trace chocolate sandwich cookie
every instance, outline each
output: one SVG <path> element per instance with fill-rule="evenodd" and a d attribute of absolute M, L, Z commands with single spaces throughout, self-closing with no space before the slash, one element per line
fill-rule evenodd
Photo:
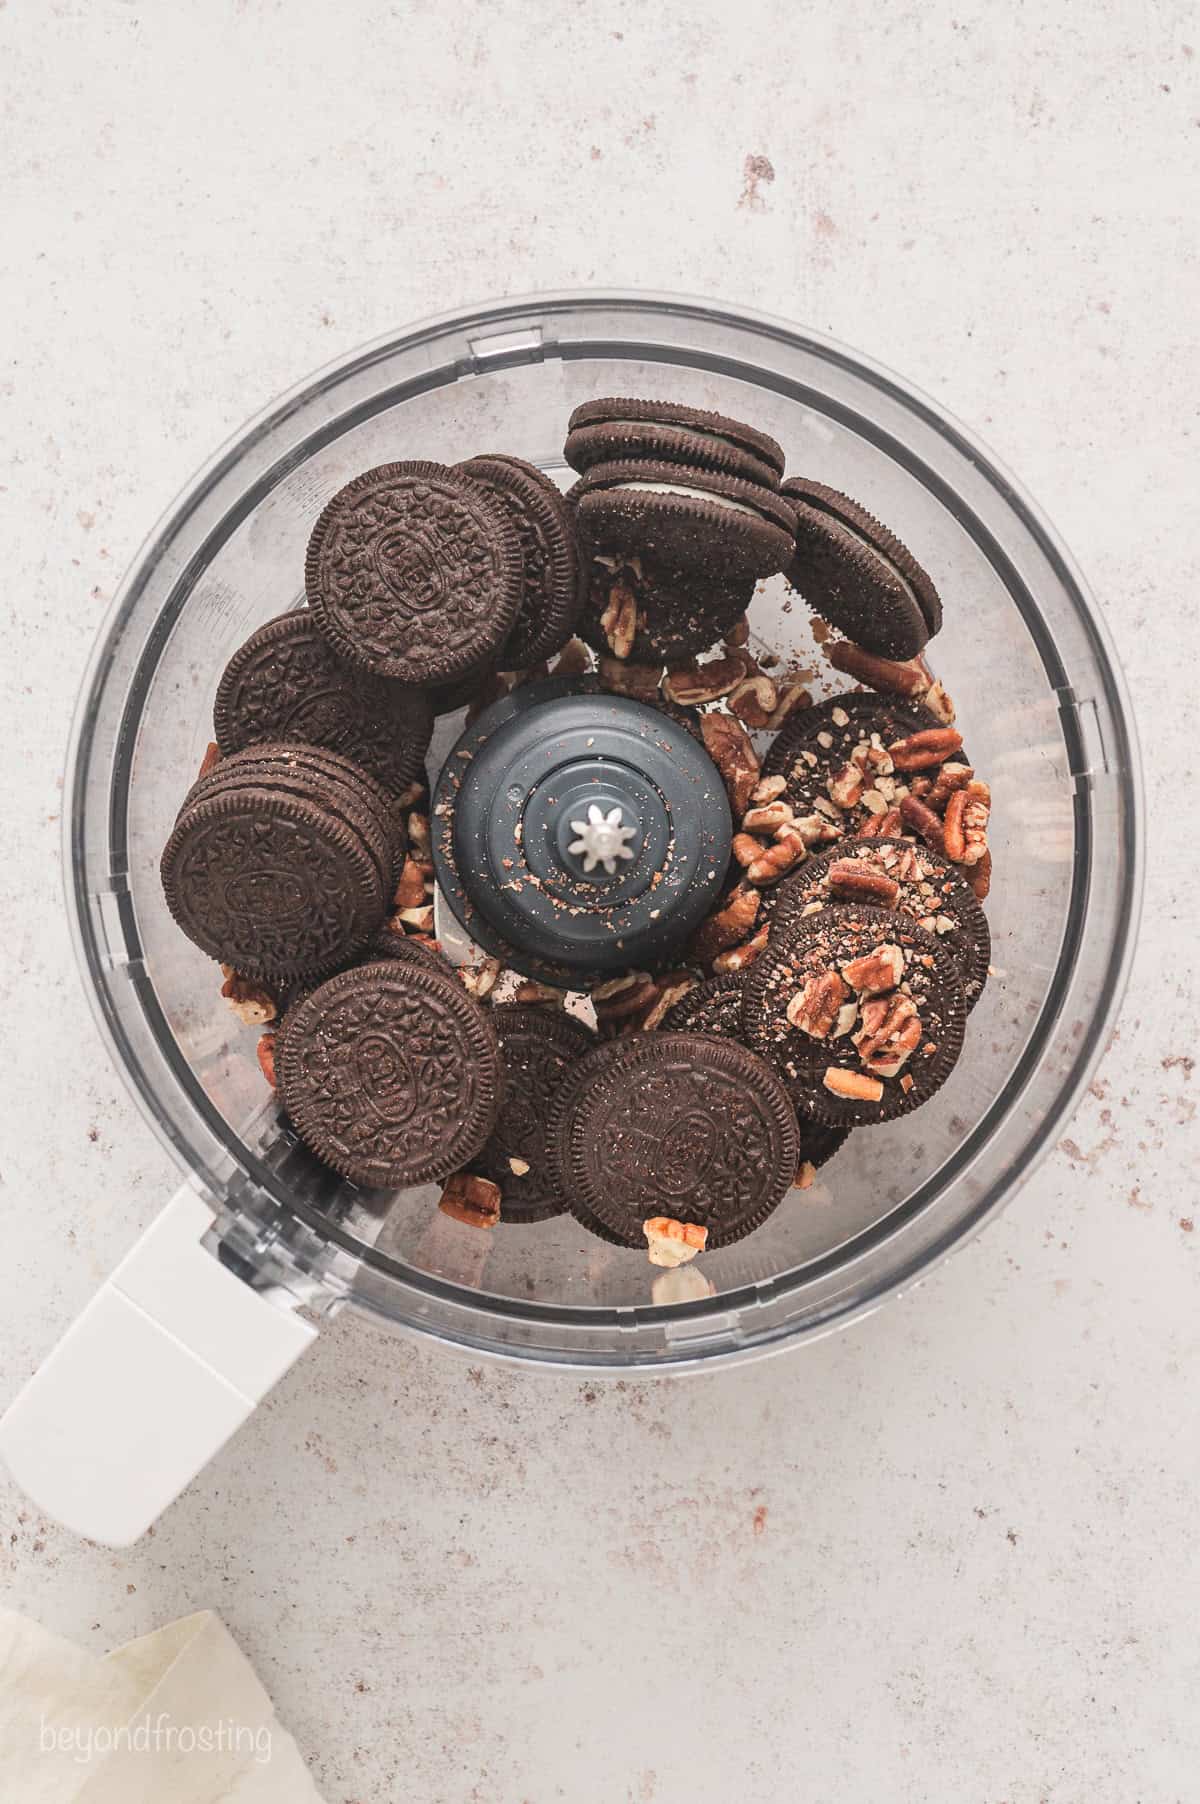
<path fill-rule="evenodd" d="M 247 976 L 289 981 L 332 969 L 364 945 L 383 919 L 391 893 L 393 859 L 387 859 L 379 823 L 362 797 L 313 771 L 301 775 L 285 766 L 275 769 L 251 750 L 222 761 L 223 783 L 197 785 L 183 807 L 161 858 L 161 877 L 169 910 L 181 928 L 201 949 Z"/>
<path fill-rule="evenodd" d="M 491 1011 L 505 1073 L 505 1095 L 493 1133 L 471 1166 L 472 1171 L 493 1181 L 501 1192 L 501 1222 L 534 1223 L 565 1212 L 566 1205 L 547 1146 L 547 1126 L 551 1102 L 568 1071 L 595 1043 L 594 1036 L 579 1022 L 558 1011 L 501 1004 Z"/>
<path fill-rule="evenodd" d="M 900 540 L 861 505 L 837 490 L 804 478 L 790 478 L 781 489 L 796 505 L 795 553 L 788 567 L 788 579 L 814 610 L 856 644 L 883 657 L 906 660 L 917 655 L 942 624 L 941 602 L 931 579 Z"/>
<path fill-rule="evenodd" d="M 928 714 L 870 694 L 842 695 L 797 714 L 780 732 L 763 761 L 764 776 L 782 775 L 788 783 L 783 798 L 798 820 L 820 815 L 827 824 L 822 838 L 833 841 L 862 831 L 870 821 L 898 806 L 914 775 L 935 776 L 944 761 L 966 761 L 959 732 L 936 724 Z"/>
<path fill-rule="evenodd" d="M 726 1245 L 749 1233 L 770 1215 L 791 1186 L 797 1167 L 798 1139 L 794 1111 L 780 1082 L 760 1057 L 735 1042 L 697 1034 L 659 1032 L 605 1043 L 585 1056 L 567 1075 L 552 1104 L 549 1137 L 560 1189 L 570 1210 L 586 1226 L 626 1246 L 644 1246 L 643 1221 L 661 1215 L 708 1228 L 710 1248 Z"/>
<path fill-rule="evenodd" d="M 577 632 L 601 657 L 614 655 L 614 624 L 622 604 L 635 609 L 635 630 L 627 657 L 632 664 L 670 664 L 708 649 L 719 641 L 746 612 L 755 594 L 753 578 L 726 579 L 670 568 L 649 557 L 632 556 L 628 559 L 610 555 L 592 556 L 587 565 L 587 590 Z"/>
<path fill-rule="evenodd" d="M 712 1035 L 742 1041 L 741 1013 L 742 995 L 745 978 L 743 973 L 726 973 L 709 978 L 691 988 L 663 1017 L 662 1031 L 684 1031 Z"/>
<path fill-rule="evenodd" d="M 785 568 L 793 554 L 795 513 L 791 503 L 774 490 L 717 472 L 671 463 L 630 460 L 594 466 L 571 491 L 585 551 L 641 556 L 674 569 L 730 580 L 763 578 Z"/>
<path fill-rule="evenodd" d="M 404 822 L 389 793 L 353 761 L 337 753 L 296 741 L 252 745 L 222 761 L 205 777 L 197 780 L 185 800 L 184 809 L 196 802 L 267 784 L 274 792 L 306 798 L 318 793 L 326 810 L 364 840 L 373 857 L 384 893 L 391 896 L 406 841 Z"/>
<path fill-rule="evenodd" d="M 851 903 L 888 908 L 910 915 L 922 928 L 942 939 L 954 956 L 963 982 L 968 1011 L 975 1006 L 986 984 L 990 958 L 990 934 L 986 917 L 962 869 L 923 844 L 898 838 L 859 837 L 808 861 L 779 887 L 772 932 L 784 936 L 791 923 L 833 903 Z"/>
<path fill-rule="evenodd" d="M 523 669 L 547 659 L 563 647 L 573 635 L 582 604 L 581 565 L 572 514 L 559 490 L 542 471 L 518 458 L 502 455 L 473 456 L 455 469 L 478 484 L 503 508 L 520 541 L 523 560 L 523 593 L 515 622 L 504 649 L 505 669 Z"/>
<path fill-rule="evenodd" d="M 583 403 L 571 413 L 564 455 L 571 467 L 583 473 L 598 463 L 647 457 L 720 470 L 777 488 L 785 466 L 783 449 L 770 435 L 722 413 L 669 402 L 608 396 Z"/>
<path fill-rule="evenodd" d="M 504 507 L 480 485 L 439 463 L 408 462 L 383 465 L 352 480 L 325 507 L 310 538 L 305 565 L 306 593 L 316 621 L 337 654 L 386 678 L 414 685 L 442 685 L 497 660 L 513 626 L 524 594 L 521 543 Z"/>
<path fill-rule="evenodd" d="M 310 611 L 302 610 L 274 618 L 256 631 L 232 657 L 219 683 L 214 708 L 214 729 L 220 750 L 225 757 L 255 743 L 284 740 L 305 742 L 345 754 L 395 792 L 401 792 L 422 772 L 433 725 L 432 709 L 421 691 L 380 678 L 336 656 Z"/>
<path fill-rule="evenodd" d="M 945 941 L 921 929 L 908 915 L 877 908 L 834 905 L 793 923 L 750 967 L 743 997 L 743 1032 L 783 1080 L 799 1113 L 832 1126 L 872 1125 L 909 1112 L 928 1099 L 949 1076 L 962 1046 L 966 1009 L 958 963 Z"/>
<path fill-rule="evenodd" d="M 373 1188 L 396 1188 L 437 1180 L 463 1168 L 479 1151 L 493 1129 L 503 1092 L 503 1072 L 496 1035 L 487 1016 L 456 979 L 415 961 L 388 959 L 361 966 L 331 978 L 288 1011 L 274 1045 L 278 1099 L 299 1136 L 320 1159 L 354 1183 Z"/>

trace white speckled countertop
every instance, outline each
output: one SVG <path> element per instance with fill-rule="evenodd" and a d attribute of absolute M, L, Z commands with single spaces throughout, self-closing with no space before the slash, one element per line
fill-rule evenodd
<path fill-rule="evenodd" d="M 70 709 L 91 639 L 124 564 L 173 492 L 252 409 L 311 368 L 400 322 L 491 294 L 594 284 L 711 293 L 828 331 L 902 372 L 980 430 L 1048 510 L 1090 576 L 1124 660 L 1148 743 L 1149 879 L 1142 947 L 1119 1033 L 1067 1138 L 1004 1217 L 913 1295 L 800 1354 L 677 1384 L 602 1385 L 467 1364 L 343 1318 L 145 1542 L 121 1555 L 80 1544 L 40 1519 L 0 1477 L 3 1599 L 99 1650 L 204 1604 L 220 1610 L 256 1664 L 331 1804 L 575 1804 L 835 1804 L 1173 1804 L 1196 1797 L 1196 1376 L 1200 1354 L 1197 988 L 1186 922 L 1195 916 L 1196 468 L 1200 21 L 1190 5 L 891 5 L 627 0 L 346 0 L 337 10 L 259 0 L 0 0 L 6 215 L 0 258 L 4 669 L 0 1151 L 7 1271 L 0 1341 L 0 1403 L 7 1400 L 173 1185 L 174 1174 L 100 1047 L 76 976 L 60 897 L 60 782 Z"/>

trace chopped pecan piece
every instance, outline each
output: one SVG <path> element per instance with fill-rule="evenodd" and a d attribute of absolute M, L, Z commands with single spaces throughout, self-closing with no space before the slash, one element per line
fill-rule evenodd
<path fill-rule="evenodd" d="M 751 729 L 759 730 L 767 728 L 778 705 L 778 694 L 775 682 L 767 675 L 757 674 L 746 677 L 735 685 L 728 695 L 728 708 Z"/>
<path fill-rule="evenodd" d="M 783 682 L 777 681 L 778 702 L 767 724 L 769 730 L 778 731 L 789 718 L 802 709 L 812 705 L 812 695 L 802 678 L 795 677 Z"/>
<path fill-rule="evenodd" d="M 872 837 L 893 837 L 899 835 L 903 827 L 903 818 L 899 807 L 892 806 L 874 815 L 862 827 L 862 835 Z"/>
<path fill-rule="evenodd" d="M 989 849 L 977 863 L 969 867 L 969 881 L 974 894 L 979 901 L 985 900 L 989 894 L 992 869 L 992 857 Z"/>
<path fill-rule="evenodd" d="M 828 787 L 830 798 L 836 806 L 844 810 L 852 809 L 863 797 L 864 783 L 863 772 L 859 766 L 852 761 L 829 778 Z"/>
<path fill-rule="evenodd" d="M 638 973 L 634 982 L 599 1002 L 593 997 L 598 1026 L 605 1028 L 640 1017 L 654 1007 L 659 995 L 658 987 L 647 973 Z"/>
<path fill-rule="evenodd" d="M 415 855 L 424 860 L 431 859 L 431 840 L 429 819 L 427 815 L 414 810 L 409 814 L 407 825 L 410 844 Z"/>
<path fill-rule="evenodd" d="M 638 621 L 636 600 L 633 593 L 626 584 L 616 580 L 610 587 L 608 601 L 600 617 L 600 626 L 614 658 L 628 659 L 636 637 Z"/>
<path fill-rule="evenodd" d="M 564 1000 L 563 993 L 559 990 L 531 979 L 526 979 L 518 987 L 512 1000 L 521 1006 L 533 1006 L 542 1005 L 561 1006 Z"/>
<path fill-rule="evenodd" d="M 481 1001 L 493 991 L 504 970 L 503 962 L 497 957 L 486 957 L 482 961 L 458 967 L 458 975 L 468 993 Z"/>
<path fill-rule="evenodd" d="M 196 781 L 204 777 L 220 763 L 222 754 L 216 742 L 209 742 L 197 772 Z"/>
<path fill-rule="evenodd" d="M 664 682 L 664 690 L 669 699 L 683 706 L 695 706 L 714 702 L 729 694 L 750 672 L 752 661 L 744 650 L 732 649 L 702 665 L 693 660 L 668 668 Z"/>
<path fill-rule="evenodd" d="M 742 944 L 717 954 L 712 961 L 713 973 L 737 972 L 748 968 L 767 947 L 769 936 L 769 926 L 764 923 L 753 936 Z"/>
<path fill-rule="evenodd" d="M 896 1077 L 921 1041 L 923 1029 L 915 1004 L 910 997 L 899 994 L 875 998 L 863 1004 L 861 1025 L 852 1042 L 864 1065 L 875 1075 L 886 1078 Z"/>
<path fill-rule="evenodd" d="M 390 918 L 393 923 L 400 922 L 404 930 L 419 934 L 430 934 L 434 929 L 434 907 L 430 904 L 424 904 L 420 906 L 403 908 L 394 912 Z"/>
<path fill-rule="evenodd" d="M 829 868 L 828 879 L 831 892 L 839 898 L 893 908 L 899 896 L 899 885 L 893 878 L 863 858 L 837 859 Z"/>
<path fill-rule="evenodd" d="M 277 1000 L 261 983 L 244 976 L 228 965 L 221 965 L 225 980 L 219 992 L 244 1026 L 262 1026 L 276 1018 L 278 1014 Z"/>
<path fill-rule="evenodd" d="M 729 628 L 724 635 L 724 645 L 730 649 L 739 649 L 744 647 L 748 644 L 750 628 L 747 614 L 742 614 Z"/>
<path fill-rule="evenodd" d="M 841 968 L 847 983 L 861 996 L 870 996 L 893 990 L 901 980 L 905 965 L 904 953 L 900 946 L 891 942 L 882 942 L 870 952 L 846 962 Z"/>
<path fill-rule="evenodd" d="M 788 1021 L 794 1028 L 815 1038 L 829 1037 L 837 1021 L 840 1010 L 849 993 L 847 985 L 835 970 L 831 969 L 810 976 L 788 1003 L 786 1013 Z"/>
<path fill-rule="evenodd" d="M 775 833 L 778 828 L 795 824 L 791 805 L 781 799 L 751 807 L 743 818 L 742 831 L 753 834 Z"/>
<path fill-rule="evenodd" d="M 954 703 L 940 681 L 935 681 L 923 698 L 923 706 L 943 725 L 953 725 L 956 718 L 956 711 Z"/>
<path fill-rule="evenodd" d="M 488 1179 L 467 1173 L 458 1173 L 446 1180 L 438 1206 L 439 1210 L 453 1219 L 475 1227 L 492 1229 L 500 1220 L 500 1191 L 497 1185 Z"/>
<path fill-rule="evenodd" d="M 392 909 L 402 909 L 418 907 L 424 904 L 426 896 L 426 882 L 425 871 L 421 862 L 410 856 L 405 859 L 392 900 Z"/>
<path fill-rule="evenodd" d="M 759 891 L 741 882 L 729 895 L 721 908 L 707 918 L 694 935 L 691 945 L 691 954 L 699 964 L 707 964 L 719 953 L 742 943 L 752 931 L 761 903 Z"/>
<path fill-rule="evenodd" d="M 759 782 L 760 763 L 744 726 L 729 714 L 713 712 L 701 716 L 700 728 L 704 745 L 717 768 L 725 785 L 734 819 L 741 819 Z"/>
<path fill-rule="evenodd" d="M 684 971 L 669 974 L 658 979 L 656 985 L 656 999 L 641 1024 L 642 1031 L 652 1031 L 658 1028 L 668 1011 L 696 985 L 697 979 L 689 972 Z"/>
<path fill-rule="evenodd" d="M 275 1047 L 276 1033 L 271 1030 L 260 1035 L 256 1050 L 258 1063 L 265 1079 L 272 1089 L 276 1089 L 275 1060 Z"/>
<path fill-rule="evenodd" d="M 847 1100 L 871 1102 L 880 1102 L 884 1093 L 883 1083 L 878 1079 L 863 1073 L 830 1066 L 823 1073 L 823 1084 L 831 1093 Z"/>
<path fill-rule="evenodd" d="M 643 1229 L 648 1245 L 648 1258 L 653 1265 L 673 1268 L 688 1263 L 702 1251 L 707 1243 L 708 1229 L 698 1224 L 686 1223 L 668 1217 L 655 1217 L 643 1221 Z M 665 1156 L 669 1160 L 670 1154 L 668 1141 Z"/>
<path fill-rule="evenodd" d="M 962 735 L 954 728 L 938 727 L 919 731 L 893 743 L 887 748 L 898 771 L 921 771 L 939 765 L 962 747 Z"/>
<path fill-rule="evenodd" d="M 762 805 L 775 801 L 783 795 L 787 787 L 787 779 L 782 776 L 772 776 L 761 779 L 755 786 L 749 799 L 753 804 Z"/>

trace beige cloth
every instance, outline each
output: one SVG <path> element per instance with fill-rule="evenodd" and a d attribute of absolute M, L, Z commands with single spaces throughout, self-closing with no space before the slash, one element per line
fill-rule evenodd
<path fill-rule="evenodd" d="M 293 1741 L 276 1720 L 272 1704 L 250 1665 L 219 1618 L 210 1611 L 188 1616 L 100 1659 L 47 1632 L 19 1614 L 0 1610 L 0 1798 L 13 1804 L 322 1804 Z"/>

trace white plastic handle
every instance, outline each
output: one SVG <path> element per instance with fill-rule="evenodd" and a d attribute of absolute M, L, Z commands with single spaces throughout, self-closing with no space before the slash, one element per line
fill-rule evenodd
<path fill-rule="evenodd" d="M 214 1218 L 197 1194 L 185 1189 L 177 1195 L 112 1274 L 0 1420 L 0 1453 L 18 1484 L 42 1511 L 74 1532 L 112 1547 L 125 1547 L 137 1540 L 243 1423 L 258 1403 L 317 1336 L 314 1326 L 244 1282 L 201 1243 Z"/>

